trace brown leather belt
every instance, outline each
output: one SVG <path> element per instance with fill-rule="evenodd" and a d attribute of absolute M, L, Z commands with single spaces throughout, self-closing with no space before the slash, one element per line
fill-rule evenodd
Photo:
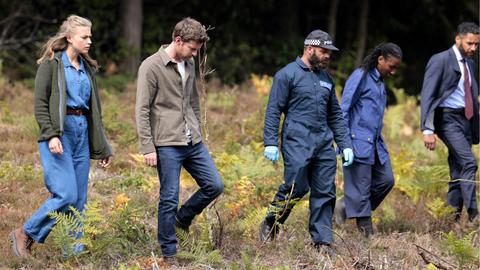
<path fill-rule="evenodd" d="M 67 108 L 66 113 L 68 115 L 75 115 L 77 116 L 86 115 L 87 111 L 85 110 L 79 109 Z"/>

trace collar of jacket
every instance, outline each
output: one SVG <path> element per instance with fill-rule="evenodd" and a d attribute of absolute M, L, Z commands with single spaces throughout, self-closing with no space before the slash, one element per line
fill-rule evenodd
<path fill-rule="evenodd" d="M 169 64 L 170 62 L 176 64 L 176 62 L 172 61 L 172 60 L 168 55 L 165 50 L 168 46 L 170 44 L 165 44 L 161 46 L 158 51 L 160 57 L 162 61 L 165 66 Z M 189 65 L 193 65 L 193 58 L 192 58 L 185 60 L 185 63 Z"/>
<path fill-rule="evenodd" d="M 295 61 L 302 69 L 306 70 L 310 70 L 310 69 L 302 60 L 298 55 Z"/>
<path fill-rule="evenodd" d="M 461 71 L 458 62 L 459 61 L 453 47 L 451 47 L 448 49 L 448 53 L 449 61 L 448 59 L 449 64 L 454 71 L 461 75 Z M 468 64 L 469 62 L 468 58 L 464 58 L 466 59 L 466 63 Z"/>
<path fill-rule="evenodd" d="M 372 68 L 369 72 L 370 75 L 374 80 L 376 82 L 380 81 L 382 79 L 379 72 L 377 68 Z"/>

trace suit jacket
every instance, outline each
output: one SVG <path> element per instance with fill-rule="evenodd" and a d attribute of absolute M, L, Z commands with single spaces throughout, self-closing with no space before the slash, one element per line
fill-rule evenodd
<path fill-rule="evenodd" d="M 426 67 L 425 72 L 421 95 L 421 130 L 429 129 L 435 132 L 436 128 L 440 123 L 438 115 L 435 111 L 439 106 L 456 88 L 461 77 L 461 73 L 455 53 L 452 48 L 434 55 L 430 59 Z M 479 105 L 478 101 L 479 91 L 476 75 L 476 65 L 472 59 L 467 59 L 467 63 L 471 74 L 471 86 L 473 98 L 474 114 L 471 120 L 472 144 L 479 144 Z"/>

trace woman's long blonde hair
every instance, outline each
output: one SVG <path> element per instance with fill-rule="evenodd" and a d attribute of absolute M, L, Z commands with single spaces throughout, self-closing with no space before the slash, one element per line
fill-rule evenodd
<path fill-rule="evenodd" d="M 58 32 L 46 42 L 42 48 L 41 53 L 41 57 L 37 61 L 38 65 L 46 59 L 53 59 L 55 52 L 65 50 L 68 45 L 67 36 L 72 35 L 77 27 L 91 27 L 92 25 L 91 21 L 85 18 L 75 15 L 70 15 L 62 24 Z M 91 58 L 88 53 L 85 54 L 81 53 L 81 55 L 88 63 L 92 67 L 96 70 L 98 69 L 97 61 Z"/>

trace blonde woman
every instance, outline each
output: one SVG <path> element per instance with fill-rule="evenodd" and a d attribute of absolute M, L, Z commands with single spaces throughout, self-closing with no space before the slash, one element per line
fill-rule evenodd
<path fill-rule="evenodd" d="M 40 133 L 38 141 L 41 161 L 43 167 L 45 184 L 51 195 L 25 223 L 10 234 L 13 251 L 17 256 L 28 256 L 33 242 L 43 243 L 56 222 L 47 215 L 53 211 L 66 212 L 72 206 L 78 210 L 83 211 L 87 198 L 88 178 L 90 163 L 90 159 L 98 159 L 102 167 L 108 166 L 112 152 L 106 138 L 101 120 L 101 110 L 99 96 L 95 79 L 95 73 L 98 67 L 97 62 L 90 57 L 88 52 L 92 43 L 91 38 L 91 22 L 87 19 L 72 14 L 62 24 L 57 34 L 48 40 L 44 46 L 41 56 L 38 60 L 39 67 L 35 79 L 35 117 L 39 125 Z M 76 252 L 81 251 L 84 247 L 78 246 Z"/>

